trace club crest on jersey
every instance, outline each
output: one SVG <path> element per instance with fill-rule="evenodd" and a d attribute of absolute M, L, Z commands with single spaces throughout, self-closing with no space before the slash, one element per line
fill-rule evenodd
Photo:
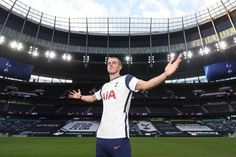
<path fill-rule="evenodd" d="M 110 90 L 112 91 L 107 91 L 104 93 L 103 94 L 103 100 L 107 100 L 112 99 L 110 98 L 116 99 L 116 95 L 114 91 L 115 90 Z"/>

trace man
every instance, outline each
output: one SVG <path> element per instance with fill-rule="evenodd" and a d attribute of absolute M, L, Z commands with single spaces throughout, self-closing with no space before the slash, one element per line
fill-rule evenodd
<path fill-rule="evenodd" d="M 176 60 L 172 59 L 165 68 L 165 70 L 162 74 L 151 79 L 147 81 L 142 80 L 128 74 L 129 75 L 120 76 L 120 71 L 122 67 L 121 61 L 115 57 L 110 57 L 107 62 L 107 69 L 110 78 L 110 82 L 104 84 L 100 90 L 93 95 L 82 95 L 80 90 L 76 91 L 74 90 L 69 93 L 69 98 L 73 98 L 81 100 L 87 102 L 92 102 L 103 99 L 103 111 L 100 125 L 97 131 L 96 150 L 96 157 L 131 157 L 131 148 L 129 140 L 129 130 L 128 115 L 132 94 L 132 92 L 137 92 L 143 90 L 147 90 L 155 87 L 162 83 L 168 77 L 172 75 L 177 69 L 181 61 L 182 55 L 181 53 Z"/>

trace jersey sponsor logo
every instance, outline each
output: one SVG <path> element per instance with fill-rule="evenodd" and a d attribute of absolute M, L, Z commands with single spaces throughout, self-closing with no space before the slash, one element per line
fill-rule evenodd
<path fill-rule="evenodd" d="M 116 99 L 116 95 L 114 91 L 115 90 L 110 90 L 112 91 L 107 91 L 104 93 L 103 94 L 103 100 L 107 100 L 112 99 L 110 98 Z"/>

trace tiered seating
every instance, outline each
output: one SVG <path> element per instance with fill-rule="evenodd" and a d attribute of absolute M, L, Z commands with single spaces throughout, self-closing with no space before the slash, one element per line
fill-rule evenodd
<path fill-rule="evenodd" d="M 224 104 L 217 104 L 217 102 L 214 106 L 214 104 L 210 105 L 204 105 L 205 109 L 206 108 L 209 113 L 228 113 L 229 111 L 229 109 L 226 103 Z"/>
<path fill-rule="evenodd" d="M 25 105 L 13 104 L 9 104 L 7 110 L 8 112 L 17 113 L 23 113 L 21 114 L 25 113 L 28 113 L 33 106 L 34 105 Z"/>
<path fill-rule="evenodd" d="M 148 111 L 147 111 L 145 106 L 144 105 L 142 106 L 133 106 L 131 105 L 129 113 L 131 114 L 129 115 L 147 115 L 148 113 Z"/>
<path fill-rule="evenodd" d="M 194 115 L 217 114 L 222 114 L 236 112 L 236 107 L 235 103 L 230 106 L 226 104 L 236 100 L 235 99 L 232 94 L 226 97 L 211 96 L 211 97 L 197 95 L 192 91 L 197 90 L 201 90 L 207 93 L 215 93 L 220 92 L 220 87 L 229 86 L 234 90 L 235 90 L 234 80 L 222 83 L 221 82 L 205 84 L 164 84 L 156 88 L 149 91 L 142 91 L 134 94 L 130 110 L 130 115 L 135 116 L 139 115 L 158 116 Z M 85 115 L 89 114 L 94 115 L 101 115 L 102 109 L 101 101 L 94 105 L 83 107 L 85 105 L 80 101 L 75 101 L 66 99 L 68 96 L 68 91 L 73 89 L 76 90 L 80 88 L 83 94 L 93 94 L 93 92 L 98 90 L 101 85 L 97 83 L 55 84 L 45 83 L 35 83 L 23 82 L 1 79 L 0 98 L 6 102 L 1 102 L 0 111 L 12 113 L 22 113 L 33 112 L 39 115 L 79 115 Z M 17 101 L 17 103 L 7 104 L 8 100 Z M 17 95 L 9 95 L 9 92 L 13 92 Z M 224 103 L 219 104 L 219 102 L 226 102 Z M 74 105 L 78 105 L 78 107 L 74 107 Z"/>
<path fill-rule="evenodd" d="M 186 133 L 183 132 L 176 128 L 175 125 L 174 125 L 169 122 L 168 123 L 163 121 L 152 121 L 152 122 L 157 129 L 163 137 L 164 136 L 186 136 Z"/>
<path fill-rule="evenodd" d="M 236 128 L 236 121 L 231 121 L 223 119 L 210 119 L 208 120 L 204 120 L 203 123 L 210 128 L 216 131 L 217 131 L 223 135 L 233 134 L 235 132 Z"/>
<path fill-rule="evenodd" d="M 236 101 L 232 101 L 234 102 L 231 102 L 231 106 L 232 106 L 234 112 L 236 112 Z"/>
<path fill-rule="evenodd" d="M 175 107 L 184 114 L 187 115 L 201 115 L 205 113 L 206 113 L 202 108 L 200 105 L 179 105 L 175 106 Z"/>
<path fill-rule="evenodd" d="M 70 105 L 66 106 L 67 105 L 63 106 L 59 109 L 58 110 L 56 114 L 57 115 L 87 115 L 87 114 L 89 110 L 90 105 L 89 107 L 89 105 L 81 106 L 82 105 L 74 106 L 68 106 Z"/>
<path fill-rule="evenodd" d="M 5 108 L 6 103 L 5 105 L 5 103 L 0 103 L 0 112 L 3 112 Z"/>
<path fill-rule="evenodd" d="M 150 114 L 153 115 L 176 115 L 180 114 L 171 106 L 169 105 L 149 105 L 148 108 L 151 112 Z"/>
<path fill-rule="evenodd" d="M 38 114 L 39 115 L 55 115 L 56 112 L 59 108 L 59 106 L 43 105 L 45 106 L 43 106 L 39 105 L 35 106 L 35 108 L 31 111 Z"/>
<path fill-rule="evenodd" d="M 22 134 L 22 132 L 28 129 L 33 125 L 35 121 L 34 120 L 22 119 L 13 119 L 1 118 L 0 121 L 0 133 L 11 135 L 16 134 Z"/>
<path fill-rule="evenodd" d="M 130 128 L 130 134 L 131 136 L 134 135 L 132 136 L 142 135 L 141 132 L 138 127 L 137 122 L 136 120 L 130 120 L 129 126 Z"/>
<path fill-rule="evenodd" d="M 95 115 L 101 115 L 103 110 L 103 109 L 102 105 L 93 105 L 92 107 L 91 105 L 91 110 L 89 112 Z"/>
<path fill-rule="evenodd" d="M 24 135 L 33 136 L 37 135 L 35 136 L 45 136 L 52 135 L 56 132 L 64 125 L 66 121 L 64 120 L 38 120 L 40 121 L 36 121 L 38 122 L 36 123 L 29 129 L 21 133 Z"/>

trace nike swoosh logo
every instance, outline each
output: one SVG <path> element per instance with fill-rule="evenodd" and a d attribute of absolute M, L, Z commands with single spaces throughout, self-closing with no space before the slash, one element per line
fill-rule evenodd
<path fill-rule="evenodd" d="M 117 146 L 112 147 L 115 149 L 115 150 L 119 148 L 121 146 L 119 145 Z"/>

